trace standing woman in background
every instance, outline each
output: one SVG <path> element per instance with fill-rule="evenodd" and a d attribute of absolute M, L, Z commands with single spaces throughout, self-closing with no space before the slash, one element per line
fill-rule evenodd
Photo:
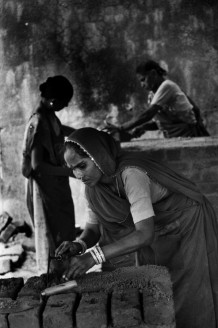
<path fill-rule="evenodd" d="M 38 186 L 46 222 L 52 242 L 50 241 L 50 249 L 58 246 L 63 240 L 74 240 L 75 236 L 75 229 L 74 206 L 69 183 L 69 176 L 72 176 L 72 171 L 64 165 L 63 151 L 64 137 L 75 129 L 63 126 L 54 112 L 58 112 L 68 105 L 73 95 L 73 87 L 67 78 L 63 76 L 56 76 L 48 78 L 45 82 L 40 85 L 39 89 L 41 93 L 41 100 L 38 108 L 31 116 L 28 122 L 25 132 L 23 150 L 22 173 L 28 179 L 27 198 L 27 206 L 34 225 L 33 183 L 34 179 Z"/>

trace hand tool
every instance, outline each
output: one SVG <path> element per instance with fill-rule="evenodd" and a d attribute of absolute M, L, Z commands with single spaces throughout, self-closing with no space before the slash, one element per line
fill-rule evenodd
<path fill-rule="evenodd" d="M 76 291 L 78 286 L 76 280 L 73 280 L 57 285 L 47 288 L 41 292 L 42 299 L 43 297 L 47 297 L 53 295 L 60 294 L 72 291 Z"/>

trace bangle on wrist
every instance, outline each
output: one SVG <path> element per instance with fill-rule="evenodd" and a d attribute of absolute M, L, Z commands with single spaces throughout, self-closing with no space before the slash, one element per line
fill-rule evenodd
<path fill-rule="evenodd" d="M 99 246 L 97 246 L 93 247 L 90 251 L 90 252 L 96 264 L 101 264 L 105 262 L 106 262 L 106 260 L 104 254 L 102 250 Z"/>

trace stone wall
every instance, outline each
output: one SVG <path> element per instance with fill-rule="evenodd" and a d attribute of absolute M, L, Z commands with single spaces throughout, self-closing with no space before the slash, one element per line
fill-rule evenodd
<path fill-rule="evenodd" d="M 144 266 L 139 268 L 130 267 L 119 269 L 109 273 L 89 273 L 83 278 L 79 278 L 77 281 L 79 289 L 73 290 L 57 295 L 52 295 L 46 298 L 40 298 L 40 294 L 46 287 L 46 281 L 45 276 L 35 277 L 30 277 L 23 287 L 22 278 L 4 279 L 0 280 L 0 328 L 21 328 L 25 327 L 38 328 L 58 328 L 60 327 L 71 328 L 75 327 L 80 328 L 129 328 L 176 328 L 172 286 L 170 275 L 165 267 L 157 266 Z"/>
<path fill-rule="evenodd" d="M 24 128 L 30 114 L 37 105 L 39 100 L 38 85 L 50 75 L 62 74 L 68 77 L 74 85 L 75 95 L 68 108 L 62 111 L 59 115 L 63 123 L 76 127 L 101 125 L 107 112 L 118 108 L 118 118 L 121 122 L 133 116 L 145 107 L 146 96 L 138 86 L 135 75 L 135 65 L 146 57 L 151 57 L 160 62 L 169 72 L 170 77 L 180 84 L 193 98 L 202 110 L 204 119 L 211 134 L 217 136 L 217 91 L 218 77 L 217 32 L 218 3 L 214 0 L 209 1 L 199 0 L 154 1 L 142 0 L 133 1 L 127 0 L 88 1 L 76 0 L 0 0 L 0 141 L 0 211 L 6 210 L 17 219 L 28 219 L 24 198 L 25 180 L 20 173 L 21 148 Z M 81 204 L 74 181 L 71 182 L 76 203 Z M 128 108 L 134 108 L 129 113 Z M 86 217 L 83 211 L 81 217 Z M 77 219 L 80 221 L 80 212 Z"/>

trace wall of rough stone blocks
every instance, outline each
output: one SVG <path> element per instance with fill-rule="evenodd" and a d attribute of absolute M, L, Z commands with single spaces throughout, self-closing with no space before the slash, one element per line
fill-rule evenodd
<path fill-rule="evenodd" d="M 21 151 L 24 128 L 30 114 L 37 105 L 39 100 L 38 85 L 50 75 L 61 74 L 65 75 L 74 83 L 75 95 L 68 108 L 62 111 L 59 115 L 63 123 L 76 127 L 87 126 L 99 126 L 108 111 L 118 109 L 118 119 L 122 121 L 131 117 L 145 108 L 146 96 L 137 83 L 135 75 L 135 65 L 149 55 L 169 70 L 170 77 L 180 84 L 201 108 L 205 122 L 211 134 L 216 136 L 218 129 L 217 93 L 218 75 L 217 34 L 218 3 L 214 1 L 194 0 L 159 1 L 141 0 L 134 1 L 126 0 L 84 0 L 0 0 L 0 163 L 0 211 L 6 210 L 17 220 L 29 219 L 24 199 L 25 181 L 20 172 Z M 78 221 L 85 218 L 86 214 L 82 209 L 84 204 L 81 199 L 82 187 L 72 181 L 73 194 L 78 212 Z M 130 113 L 125 110 L 130 107 L 134 107 Z"/>
<path fill-rule="evenodd" d="M 94 276 L 86 277 L 86 282 L 82 278 L 78 279 L 78 285 L 80 285 L 80 290 L 50 296 L 46 298 L 41 298 L 40 293 L 46 286 L 46 282 L 45 275 L 38 277 L 32 277 L 23 285 L 22 278 L 0 279 L 0 328 L 61 328 L 59 327 L 71 328 L 175 328 L 175 313 L 171 279 L 166 268 L 158 266 L 145 266 L 137 268 L 132 267 L 119 269 L 119 279 L 124 281 L 122 285 L 112 279 L 116 276 L 116 273 L 106 273 L 103 279 L 101 273 L 94 273 Z M 101 290 L 96 291 L 96 282 L 99 287 L 104 280 L 108 280 L 112 287 L 106 291 L 106 283 Z M 137 279 L 140 274 L 141 278 Z"/>

